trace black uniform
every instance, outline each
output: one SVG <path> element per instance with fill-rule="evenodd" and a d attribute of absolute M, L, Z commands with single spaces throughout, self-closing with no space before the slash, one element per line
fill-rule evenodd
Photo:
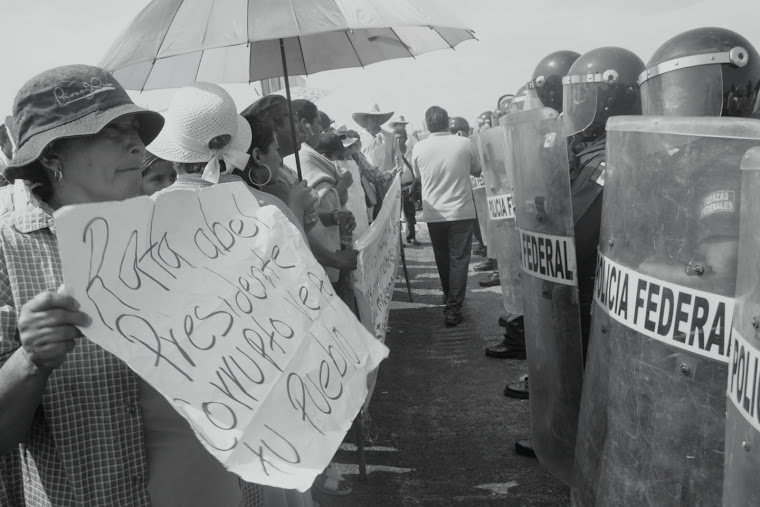
<path fill-rule="evenodd" d="M 593 299 L 594 280 L 600 232 L 602 205 L 602 194 L 606 164 L 606 136 L 586 145 L 571 161 L 571 191 L 578 276 L 579 296 L 584 355 L 587 347 L 591 323 L 591 310 Z"/>

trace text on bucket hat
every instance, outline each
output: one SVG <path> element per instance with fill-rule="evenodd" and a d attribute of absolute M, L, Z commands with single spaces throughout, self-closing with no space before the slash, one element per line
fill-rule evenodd
<path fill-rule="evenodd" d="M 213 183 L 218 183 L 221 172 L 221 160 L 225 161 L 225 173 L 233 168 L 244 169 L 250 157 L 247 152 L 252 140 L 251 128 L 247 121 L 237 113 L 233 98 L 221 87 L 211 83 L 197 82 L 180 89 L 172 99 L 165 115 L 166 126 L 147 150 L 165 160 L 181 163 L 207 163 L 202 178 Z M 212 146 L 211 141 L 221 136 L 229 136 L 229 142 L 221 147 Z"/>
<path fill-rule="evenodd" d="M 164 123 L 161 115 L 136 106 L 121 85 L 106 71 L 98 67 L 83 65 L 69 65 L 48 70 L 32 78 L 18 92 L 14 102 L 12 124 L 18 148 L 4 174 L 10 181 L 23 176 L 24 168 L 37 160 L 48 145 L 57 139 L 95 135 L 115 119 L 130 114 L 137 114 L 140 121 L 139 134 L 144 144 L 149 144 L 159 133 Z"/>

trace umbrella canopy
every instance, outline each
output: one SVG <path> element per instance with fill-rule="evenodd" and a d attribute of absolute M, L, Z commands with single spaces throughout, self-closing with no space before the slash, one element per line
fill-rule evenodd
<path fill-rule="evenodd" d="M 333 94 L 330 90 L 316 88 L 300 87 L 290 87 L 291 100 L 306 99 L 313 103 L 317 102 L 321 99 Z M 272 93 L 277 95 L 286 96 L 287 92 L 285 89 L 281 89 Z"/>
<path fill-rule="evenodd" d="M 145 90 L 180 87 L 195 81 L 222 83 L 251 82 L 283 75 L 280 39 L 283 43 L 287 72 L 292 75 L 306 75 L 327 70 L 364 66 L 384 60 L 416 56 L 434 50 L 452 48 L 463 41 L 474 38 L 473 32 L 462 26 L 460 21 L 443 13 L 427 0 L 153 0 L 133 21 L 107 52 L 99 65 L 113 73 L 115 77 L 126 89 Z M 431 9 L 421 9 L 426 2 Z"/>

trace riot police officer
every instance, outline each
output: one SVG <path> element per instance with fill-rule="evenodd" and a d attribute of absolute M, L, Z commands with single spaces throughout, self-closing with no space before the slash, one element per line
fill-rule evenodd
<path fill-rule="evenodd" d="M 534 70 L 531 80 L 518 90 L 510 106 L 510 112 L 515 112 L 543 107 L 549 107 L 560 113 L 562 112 L 562 79 L 580 55 L 574 51 L 566 50 L 561 50 L 549 54 L 539 61 Z M 504 341 L 498 345 L 486 349 L 486 355 L 493 357 L 518 358 L 525 357 L 525 343 L 523 317 L 521 316 L 509 322 L 506 331 Z M 516 380 L 508 382 L 504 390 L 505 396 L 526 400 L 529 396 L 528 376 L 522 376 Z M 515 447 L 517 452 L 531 457 L 535 456 L 531 448 L 529 438 L 516 442 Z"/>
<path fill-rule="evenodd" d="M 498 269 L 498 262 L 495 258 L 489 257 L 484 262 L 475 266 L 473 270 L 480 271 L 491 271 L 490 275 L 484 280 L 479 281 L 480 287 L 493 287 L 501 285 L 500 275 Z M 511 95 L 504 95 L 498 99 L 496 111 L 492 112 L 487 111 L 481 114 L 479 118 L 479 123 L 482 127 L 480 131 L 493 127 L 495 122 L 498 121 L 500 105 L 502 102 L 509 103 L 508 99 L 512 97 Z"/>
<path fill-rule="evenodd" d="M 480 193 L 480 200 L 483 200 L 484 190 L 476 191 L 478 178 L 471 176 L 471 182 L 473 186 L 473 199 L 475 203 L 476 211 L 476 215 L 474 231 L 474 240 L 472 250 L 473 254 L 483 257 L 487 257 L 487 248 L 483 240 L 483 236 L 480 223 L 478 219 L 478 209 L 483 210 L 482 203 L 477 199 Z M 470 137 L 471 133 L 471 128 L 468 121 L 462 117 L 457 116 L 450 118 L 450 132 L 455 135 L 466 137 Z M 471 145 L 475 150 L 475 144 Z"/>
<path fill-rule="evenodd" d="M 485 355 L 492 358 L 526 360 L 526 350 L 523 317 L 519 314 L 506 314 L 499 317 L 498 322 L 500 326 L 505 328 L 502 342 L 489 346 L 485 350 Z M 526 105 L 527 84 L 519 88 L 515 94 L 502 96 L 499 100 L 501 110 L 506 103 L 506 113 L 499 118 L 499 124 L 506 125 L 506 115 L 523 111 Z M 520 399 L 529 399 L 528 379 L 527 375 L 522 375 L 518 379 L 508 382 L 503 392 L 505 396 Z M 533 455 L 529 449 L 520 447 L 529 455 Z M 539 107 L 538 101 L 534 101 L 531 105 Z M 509 101 L 503 99 L 511 97 Z"/>
<path fill-rule="evenodd" d="M 608 118 L 620 115 L 638 115 L 641 111 L 637 79 L 645 63 L 630 51 L 615 47 L 602 47 L 591 51 L 576 59 L 561 80 L 563 93 L 562 106 L 564 113 L 565 133 L 570 147 L 570 194 L 573 220 L 580 320 L 580 350 L 565 349 L 554 352 L 558 354 L 578 353 L 585 357 L 591 321 L 597 245 L 599 240 L 605 165 L 605 125 Z M 580 402 L 581 379 L 564 379 L 571 385 L 580 386 L 577 391 L 567 390 L 564 395 L 571 398 L 562 401 L 568 408 L 568 417 L 577 419 L 577 412 Z M 545 85 L 533 88 L 544 92 L 544 100 L 552 100 L 556 93 L 547 87 L 549 80 L 537 79 Z M 576 375 L 583 373 L 569 361 L 566 369 L 554 373 Z M 515 445 L 518 452 L 531 444 L 519 440 Z M 565 477 L 573 476 L 569 470 L 563 470 Z M 566 424 L 576 424 L 574 419 Z M 543 361 L 540 357 L 533 361 Z"/>
<path fill-rule="evenodd" d="M 469 124 L 465 118 L 459 116 L 450 118 L 450 132 L 453 134 L 462 136 L 469 137 L 470 133 L 470 128 Z"/>
<path fill-rule="evenodd" d="M 524 108 L 526 100 L 527 88 L 527 84 L 519 88 L 517 92 L 516 92 L 512 101 L 509 105 L 507 112 L 508 114 L 511 113 L 522 111 Z"/>
<path fill-rule="evenodd" d="M 574 51 L 566 50 L 561 50 L 549 54 L 539 61 L 534 70 L 531 80 L 517 91 L 514 99 L 510 105 L 510 113 L 542 107 L 550 107 L 559 113 L 563 111 L 562 79 L 580 55 Z M 525 342 L 523 318 L 521 316 L 509 322 L 505 336 L 505 340 L 500 344 L 487 350 L 486 354 L 492 357 L 525 357 Z M 522 376 L 516 380 L 508 383 L 503 391 L 505 396 L 526 400 L 529 396 L 528 376 Z M 529 456 L 535 456 L 530 446 L 529 438 L 516 442 L 516 452 Z"/>
<path fill-rule="evenodd" d="M 478 116 L 478 132 L 479 132 L 485 129 L 493 127 L 493 113 L 490 111 L 485 111 Z"/>
<path fill-rule="evenodd" d="M 515 95 L 511 94 L 505 94 L 500 97 L 497 102 L 496 114 L 497 120 L 508 113 L 511 105 L 515 98 Z"/>
<path fill-rule="evenodd" d="M 760 55 L 744 37 L 722 28 L 699 28 L 672 37 L 655 52 L 639 79 L 643 119 L 610 121 L 608 129 L 611 172 L 606 182 L 596 279 L 610 281 L 611 269 L 639 281 L 643 297 L 658 316 L 658 326 L 637 326 L 636 317 L 614 311 L 602 282 L 594 307 L 576 449 L 579 484 L 572 494 L 575 505 L 640 505 L 656 501 L 688 505 L 719 505 L 722 498 L 726 373 L 724 353 L 731 320 L 712 322 L 703 334 L 692 323 L 735 295 L 742 155 L 760 140 L 760 125 L 748 120 L 724 121 L 709 117 L 748 117 L 757 111 L 760 80 Z M 742 494 L 748 489 L 756 489 L 756 461 L 738 444 L 738 453 L 731 456 L 730 443 L 726 442 L 726 485 L 735 477 L 737 483 L 723 500 L 725 505 L 756 505 Z M 676 296 L 677 318 L 690 318 L 693 327 L 668 334 L 671 323 L 666 293 Z M 695 294 L 706 295 L 704 306 L 683 306 L 683 300 L 695 300 Z M 663 295 L 656 300 L 648 296 L 655 289 Z M 735 440 L 747 438 L 743 432 Z"/>
<path fill-rule="evenodd" d="M 484 261 L 474 266 L 474 271 L 490 271 L 497 274 L 498 280 L 497 264 L 495 259 L 488 257 L 487 247 L 483 237 L 485 232 L 486 218 L 481 222 L 480 217 L 486 217 L 487 206 L 485 199 L 485 191 L 482 185 L 482 175 L 476 178 L 471 176 L 473 187 L 473 197 L 475 202 L 476 212 L 476 219 L 474 235 L 477 242 L 475 248 L 478 254 L 486 258 Z M 491 128 L 493 119 L 491 111 L 485 111 L 478 116 L 478 132 Z M 455 134 L 462 135 L 463 129 L 461 128 L 466 125 L 469 130 L 469 126 L 465 119 L 458 116 L 450 119 L 450 131 Z M 476 140 L 473 149 L 478 145 Z"/>
<path fill-rule="evenodd" d="M 602 47 L 589 52 L 577 59 L 563 80 L 563 98 L 565 129 L 573 152 L 570 160 L 572 200 L 581 314 L 582 335 L 584 340 L 584 357 L 590 328 L 592 297 L 601 219 L 602 191 L 604 186 L 605 156 L 605 126 L 608 119 L 613 116 L 641 114 L 641 104 L 637 81 L 639 75 L 645 68 L 644 62 L 632 52 L 619 47 Z"/>

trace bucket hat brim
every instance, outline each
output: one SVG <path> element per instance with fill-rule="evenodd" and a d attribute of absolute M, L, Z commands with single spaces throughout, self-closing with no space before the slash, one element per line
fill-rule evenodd
<path fill-rule="evenodd" d="M 140 121 L 139 135 L 145 145 L 150 144 L 158 135 L 164 124 L 164 119 L 160 114 L 145 109 L 131 103 L 126 103 L 106 109 L 95 111 L 75 120 L 34 135 L 28 139 L 19 147 L 13 158 L 5 169 L 5 177 L 11 182 L 18 178 L 23 178 L 25 169 L 31 164 L 38 160 L 47 146 L 54 141 L 61 139 L 96 135 L 111 122 L 121 117 L 132 114 L 136 114 Z"/>

